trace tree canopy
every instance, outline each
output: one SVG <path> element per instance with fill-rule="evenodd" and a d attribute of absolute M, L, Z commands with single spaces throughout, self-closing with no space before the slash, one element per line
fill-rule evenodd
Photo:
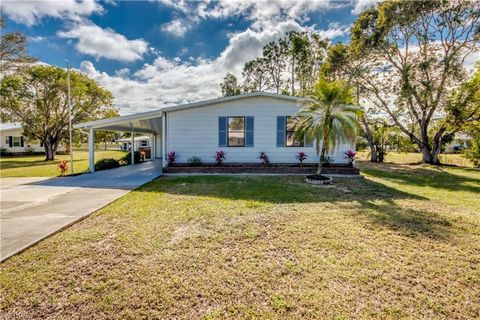
<path fill-rule="evenodd" d="M 366 10 L 358 17 L 351 30 L 351 43 L 347 45 L 339 45 L 330 49 L 328 58 L 323 70 L 334 77 L 347 78 L 357 90 L 358 97 L 368 108 L 387 115 L 390 121 L 396 126 L 416 145 L 423 155 L 423 161 L 429 163 L 438 163 L 438 157 L 444 136 L 459 130 L 460 126 L 452 126 L 447 117 L 450 96 L 465 80 L 467 73 L 463 65 L 467 57 L 479 48 L 480 40 L 480 6 L 478 2 L 466 1 L 385 1 L 373 8 Z"/>
<path fill-rule="evenodd" d="M 23 67 L 35 61 L 36 59 L 28 55 L 26 45 L 27 43 L 25 35 L 19 32 L 13 32 L 9 33 L 1 34 L 0 47 L 0 74 L 7 74 L 13 72 L 17 70 L 21 67 Z M 5 21 L 4 17 L 0 15 L 0 29 L 4 30 L 5 26 Z"/>
<path fill-rule="evenodd" d="M 30 139 L 41 141 L 45 148 L 46 160 L 53 160 L 60 143 L 67 140 L 68 134 L 68 124 L 67 71 L 59 67 L 42 65 L 35 65 L 14 74 L 5 76 L 0 82 L 1 108 L 0 117 L 1 121 L 20 122 L 23 127 L 23 135 Z M 112 94 L 82 73 L 70 70 L 71 88 L 72 122 L 76 123 L 118 115 L 118 111 L 114 108 Z"/>

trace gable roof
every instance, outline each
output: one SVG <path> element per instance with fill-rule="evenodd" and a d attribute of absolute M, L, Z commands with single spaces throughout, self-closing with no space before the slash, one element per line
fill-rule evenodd
<path fill-rule="evenodd" d="M 284 100 L 296 102 L 302 98 L 298 97 L 279 94 L 264 92 L 253 92 L 239 95 L 223 97 L 196 102 L 167 107 L 162 108 L 161 110 L 167 112 L 187 109 L 201 107 L 209 105 L 216 104 L 249 98 L 256 97 L 266 97 Z"/>
<path fill-rule="evenodd" d="M 106 127 L 114 125 L 124 125 L 130 122 L 141 121 L 161 117 L 163 112 L 169 112 L 207 106 L 226 102 L 239 100 L 247 98 L 260 97 L 265 97 L 284 100 L 293 102 L 297 102 L 301 99 L 300 97 L 283 95 L 279 94 L 264 92 L 254 92 L 233 96 L 223 97 L 196 102 L 160 108 L 150 111 L 111 118 L 104 119 L 82 123 L 74 125 L 74 128 L 95 128 Z"/>
<path fill-rule="evenodd" d="M 16 129 L 21 129 L 22 127 L 23 126 L 19 123 L 0 123 L 0 131 L 4 131 Z"/>

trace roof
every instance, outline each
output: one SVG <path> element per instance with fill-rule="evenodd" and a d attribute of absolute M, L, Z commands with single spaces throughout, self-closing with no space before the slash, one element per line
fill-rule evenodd
<path fill-rule="evenodd" d="M 145 140 L 149 140 L 152 138 L 149 136 L 137 136 L 133 138 L 135 139 L 133 140 L 138 141 Z M 131 137 L 127 138 L 116 139 L 115 142 L 131 142 Z"/>
<path fill-rule="evenodd" d="M 284 95 L 272 93 L 264 92 L 254 92 L 238 95 L 218 98 L 191 103 L 174 106 L 166 107 L 162 108 L 162 111 L 168 112 L 170 111 L 174 111 L 188 109 L 200 107 L 232 101 L 255 97 L 267 97 L 296 102 L 300 99 L 300 97 Z"/>
<path fill-rule="evenodd" d="M 74 125 L 74 128 L 99 128 L 122 124 L 124 129 L 126 123 L 154 118 L 161 117 L 163 112 L 169 112 L 188 109 L 196 108 L 227 102 L 239 100 L 247 98 L 258 97 L 266 97 L 296 102 L 300 100 L 300 97 L 283 95 L 279 94 L 264 92 L 254 92 L 233 96 L 224 97 L 196 102 L 165 107 L 156 109 L 151 111 L 133 114 L 117 117 L 87 122 Z"/>
<path fill-rule="evenodd" d="M 17 129 L 21 129 L 22 127 L 23 126 L 19 123 L 0 123 L 0 130 L 3 131 Z"/>

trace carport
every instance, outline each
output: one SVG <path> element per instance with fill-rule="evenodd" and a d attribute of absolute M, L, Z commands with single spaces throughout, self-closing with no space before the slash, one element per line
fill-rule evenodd
<path fill-rule="evenodd" d="M 150 136 L 151 144 L 152 161 L 165 158 L 165 151 L 163 147 L 165 144 L 165 113 L 159 110 L 117 117 L 88 122 L 74 125 L 74 129 L 79 129 L 88 134 L 89 166 L 89 170 L 92 174 L 95 170 L 94 166 L 95 162 L 95 132 L 100 131 L 114 131 L 127 132 L 131 133 L 132 147 L 134 144 L 134 138 L 136 133 Z M 134 165 L 134 152 L 131 152 L 131 164 Z"/>

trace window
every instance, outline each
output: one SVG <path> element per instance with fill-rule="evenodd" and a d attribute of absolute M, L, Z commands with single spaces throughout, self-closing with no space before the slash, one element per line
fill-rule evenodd
<path fill-rule="evenodd" d="M 288 147 L 303 147 L 304 145 L 304 139 L 296 139 L 294 133 L 295 135 L 295 127 L 298 121 L 298 119 L 294 117 L 286 117 L 285 139 L 285 145 Z"/>
<path fill-rule="evenodd" d="M 10 142 L 9 141 L 9 136 L 5 136 L 5 145 L 7 145 L 8 146 Z"/>
<path fill-rule="evenodd" d="M 142 140 L 141 143 L 142 148 L 143 147 L 147 147 L 148 145 L 148 141 L 146 140 Z"/>
<path fill-rule="evenodd" d="M 13 138 L 13 142 L 12 146 L 15 147 L 20 147 L 21 145 L 21 137 L 15 136 Z"/>
<path fill-rule="evenodd" d="M 227 133 L 228 143 L 228 147 L 245 147 L 245 117 L 228 117 L 228 128 Z"/>

